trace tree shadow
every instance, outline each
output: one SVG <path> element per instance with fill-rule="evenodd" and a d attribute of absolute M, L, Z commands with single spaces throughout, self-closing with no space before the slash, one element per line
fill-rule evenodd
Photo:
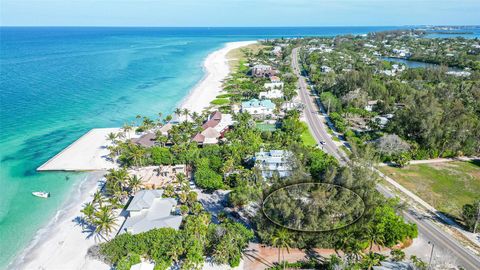
<path fill-rule="evenodd" d="M 71 221 L 73 222 L 77 225 L 75 226 L 80 226 L 82 229 L 82 233 L 87 235 L 85 239 L 89 239 L 93 237 L 95 237 L 96 240 L 98 240 L 98 236 L 95 231 L 96 229 L 96 227 L 87 222 L 84 217 L 78 216 Z"/>

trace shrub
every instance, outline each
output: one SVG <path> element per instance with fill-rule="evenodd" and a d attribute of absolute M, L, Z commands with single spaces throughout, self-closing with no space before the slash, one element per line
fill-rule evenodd
<path fill-rule="evenodd" d="M 151 161 L 152 159 L 153 164 L 158 165 L 171 165 L 173 162 L 173 156 L 169 149 L 156 146 L 150 149 Z"/>
<path fill-rule="evenodd" d="M 222 180 L 222 176 L 218 174 L 214 171 L 208 167 L 204 166 L 200 166 L 202 167 L 197 167 L 194 177 L 195 183 L 200 187 L 209 190 L 215 190 L 223 188 L 224 185 Z"/>

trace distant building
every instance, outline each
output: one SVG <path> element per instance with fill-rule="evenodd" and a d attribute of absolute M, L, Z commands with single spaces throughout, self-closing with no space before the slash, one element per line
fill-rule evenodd
<path fill-rule="evenodd" d="M 264 84 L 264 88 L 268 90 L 277 89 L 283 89 L 284 85 L 284 83 L 282 82 L 277 82 L 273 83 L 266 83 Z"/>
<path fill-rule="evenodd" d="M 242 112 L 247 112 L 250 114 L 254 116 L 259 116 L 263 117 L 268 116 L 272 116 L 275 108 L 275 105 L 271 100 L 267 99 L 263 100 L 254 99 L 244 102 L 242 102 L 242 109 L 241 107 Z"/>
<path fill-rule="evenodd" d="M 280 57 L 282 53 L 282 47 L 278 46 L 275 46 L 272 51 L 272 55 L 273 54 L 278 57 Z"/>
<path fill-rule="evenodd" d="M 169 132 L 173 127 L 173 124 L 172 123 L 168 123 L 164 125 L 159 129 L 160 133 L 164 136 L 168 136 Z"/>
<path fill-rule="evenodd" d="M 375 105 L 376 106 L 378 102 L 378 100 L 371 100 L 367 102 L 367 105 L 363 108 L 367 111 L 372 112 Z"/>
<path fill-rule="evenodd" d="M 182 216 L 172 215 L 172 211 L 176 207 L 177 203 L 175 199 L 171 198 L 162 198 L 163 190 L 142 190 L 137 192 L 126 210 L 128 212 L 128 216 L 121 228 L 119 232 L 120 234 L 128 232 L 132 234 L 136 234 L 148 231 L 157 228 L 168 228 L 179 229 L 182 221 Z"/>
<path fill-rule="evenodd" d="M 324 65 L 323 67 L 322 65 L 320 69 L 322 73 L 328 73 L 333 71 L 334 70 L 330 67 Z"/>
<path fill-rule="evenodd" d="M 144 262 L 140 262 L 142 263 L 135 264 L 131 266 L 130 270 L 153 270 L 155 266 L 153 263 Z"/>
<path fill-rule="evenodd" d="M 269 77 L 275 75 L 274 73 L 275 73 L 272 67 L 268 65 L 263 65 L 259 64 L 261 65 L 255 65 L 252 69 L 252 76 L 261 78 L 262 77 Z"/>
<path fill-rule="evenodd" d="M 282 80 L 278 77 L 276 76 L 271 76 L 270 79 L 271 83 L 280 83 L 281 81 Z"/>
<path fill-rule="evenodd" d="M 290 152 L 283 150 L 272 150 L 267 152 L 263 151 L 256 153 L 254 158 L 255 166 L 262 171 L 262 175 L 265 179 L 270 178 L 276 173 L 281 177 L 288 177 L 291 173 L 290 159 L 292 155 Z"/>
<path fill-rule="evenodd" d="M 270 90 L 262 92 L 259 93 L 259 98 L 262 99 L 276 99 L 283 98 L 284 96 L 283 91 L 278 89 L 273 89 L 271 90 Z"/>
<path fill-rule="evenodd" d="M 465 71 L 449 71 L 445 73 L 448 75 L 450 75 L 458 77 L 467 77 L 471 75 L 471 72 Z"/>

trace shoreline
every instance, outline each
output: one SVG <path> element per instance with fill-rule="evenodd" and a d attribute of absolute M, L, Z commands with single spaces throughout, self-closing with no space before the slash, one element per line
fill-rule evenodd
<path fill-rule="evenodd" d="M 82 232 L 82 228 L 74 222 L 75 218 L 81 215 L 80 211 L 85 203 L 91 201 L 93 193 L 98 189 L 98 182 L 105 172 L 101 171 L 90 172 L 73 187 L 71 197 L 67 198 L 51 220 L 36 232 L 35 236 L 26 247 L 17 254 L 11 263 L 7 265 L 7 269 L 107 269 L 111 268 L 102 262 L 86 257 L 88 249 L 96 243 L 94 237 L 86 239 L 88 234 Z M 221 48 L 209 54 L 203 62 L 203 67 L 205 75 L 192 89 L 177 107 L 188 109 L 192 112 L 200 113 L 206 108 L 210 106 L 210 102 L 215 99 L 217 95 L 223 91 L 223 81 L 231 72 L 228 62 L 227 55 L 229 51 L 251 44 L 257 41 L 242 41 L 238 42 L 228 42 Z"/>
<path fill-rule="evenodd" d="M 62 249 L 65 243 L 70 243 L 75 247 L 83 247 L 92 245 L 92 239 L 86 239 L 81 227 L 74 222 L 75 218 L 81 215 L 80 211 L 84 203 L 88 202 L 92 199 L 92 195 L 99 189 L 98 182 L 103 177 L 104 171 L 99 171 L 88 173 L 79 180 L 72 189 L 71 198 L 67 198 L 64 203 L 60 206 L 52 220 L 39 229 L 32 240 L 22 251 L 17 254 L 15 258 L 7 267 L 7 269 L 58 269 L 65 268 L 54 265 L 45 268 L 44 264 L 50 264 L 54 263 L 54 259 L 68 258 L 70 262 L 74 262 L 78 267 L 74 269 L 81 269 L 82 265 L 76 263 L 84 257 L 77 256 L 77 262 L 71 254 L 62 254 L 65 250 Z M 88 248 L 77 253 L 78 256 L 82 251 L 86 253 Z M 77 250 L 69 250 L 71 252 Z"/>
<path fill-rule="evenodd" d="M 210 102 L 214 100 L 223 90 L 223 80 L 229 75 L 231 71 L 228 63 L 227 54 L 232 50 L 252 44 L 257 43 L 257 41 L 240 41 L 236 42 L 228 42 L 221 48 L 209 54 L 205 59 L 203 63 L 203 68 L 205 72 L 204 76 L 192 89 L 183 100 L 179 103 L 178 108 L 187 109 L 193 112 L 201 113 L 206 108 L 210 106 Z"/>

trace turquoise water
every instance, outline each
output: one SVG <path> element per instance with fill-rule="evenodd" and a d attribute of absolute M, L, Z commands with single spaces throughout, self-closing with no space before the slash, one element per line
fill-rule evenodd
<path fill-rule="evenodd" d="M 329 28 L 98 28 L 0 28 L 0 120 L 2 135 L 0 139 L 0 184 L 1 188 L 0 205 L 0 269 L 5 268 L 18 252 L 28 245 L 40 228 L 56 217 L 62 204 L 74 194 L 73 189 L 84 177 L 85 173 L 37 173 L 35 169 L 90 129 L 97 127 L 116 127 L 133 120 L 137 114 L 155 116 L 159 112 L 170 113 L 204 75 L 202 67 L 203 59 L 211 52 L 223 46 L 224 42 L 288 36 L 322 35 L 327 36 L 348 33 L 356 34 L 391 29 L 393 27 L 333 27 Z M 31 191 L 45 190 L 51 192 L 51 198 L 47 200 L 32 197 Z"/>

